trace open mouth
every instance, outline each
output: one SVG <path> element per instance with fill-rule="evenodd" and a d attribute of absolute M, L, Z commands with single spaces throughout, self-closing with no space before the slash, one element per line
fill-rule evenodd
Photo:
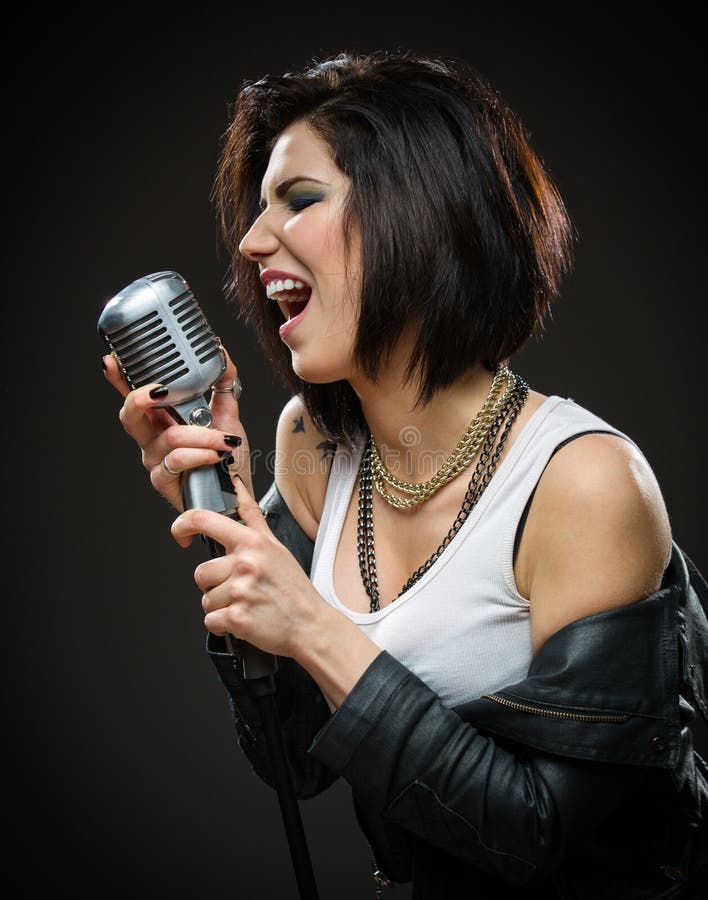
<path fill-rule="evenodd" d="M 268 283 L 266 287 L 267 297 L 276 300 L 287 319 L 291 320 L 303 312 L 309 301 L 312 291 L 311 287 L 302 281 L 288 278 L 283 280 L 275 280 Z"/>
<path fill-rule="evenodd" d="M 286 309 L 288 316 L 288 320 L 292 319 L 301 313 L 305 308 L 309 300 L 309 297 L 305 299 L 289 300 L 286 301 Z"/>

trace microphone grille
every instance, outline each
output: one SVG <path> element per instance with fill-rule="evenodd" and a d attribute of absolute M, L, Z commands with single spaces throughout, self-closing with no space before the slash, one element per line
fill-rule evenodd
<path fill-rule="evenodd" d="M 174 271 L 153 273 L 137 280 L 109 303 L 99 322 L 99 329 L 109 347 L 115 354 L 130 386 L 136 388 L 155 381 L 167 385 L 180 381 L 179 387 L 188 393 L 206 389 L 209 384 L 200 384 L 205 378 L 211 385 L 223 369 L 223 357 L 219 340 L 211 329 L 187 282 Z"/>

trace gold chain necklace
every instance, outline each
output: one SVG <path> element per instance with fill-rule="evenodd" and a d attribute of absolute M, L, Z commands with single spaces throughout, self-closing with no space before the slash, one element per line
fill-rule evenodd
<path fill-rule="evenodd" d="M 433 554 L 411 576 L 391 602 L 397 599 L 427 572 L 448 546 L 464 523 L 490 482 L 495 471 L 511 428 L 528 396 L 529 386 L 521 377 L 516 376 L 515 386 L 489 428 L 461 507 L 449 531 Z M 359 470 L 359 487 L 357 529 L 357 555 L 362 582 L 370 601 L 370 613 L 380 610 L 380 598 L 375 553 L 371 459 L 371 444 L 369 439 L 364 449 Z"/>
<path fill-rule="evenodd" d="M 406 509 L 423 502 L 463 470 L 468 467 L 482 444 L 490 426 L 513 392 L 517 384 L 517 377 L 506 367 L 502 367 L 496 373 L 484 404 L 471 422 L 453 450 L 431 479 L 425 482 L 410 482 L 400 479 L 388 470 L 381 459 L 375 439 L 370 434 L 371 454 L 371 477 L 377 491 L 388 504 L 399 509 Z M 412 496 L 401 498 L 387 490 L 386 484 Z M 501 393 L 501 385 L 506 380 L 506 389 Z"/>

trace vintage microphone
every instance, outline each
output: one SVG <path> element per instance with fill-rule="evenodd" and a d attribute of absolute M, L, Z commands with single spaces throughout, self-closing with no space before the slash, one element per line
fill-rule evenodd
<path fill-rule="evenodd" d="M 225 354 L 184 278 L 175 271 L 168 270 L 147 275 L 134 281 L 107 302 L 98 320 L 98 332 L 113 355 L 132 390 L 156 381 L 169 388 L 169 399 L 155 405 L 166 409 L 178 423 L 212 427 L 212 414 L 205 396 L 226 370 Z M 259 711 L 296 877 L 302 900 L 317 900 L 318 895 L 300 813 L 289 770 L 277 713 L 274 675 L 277 670 L 277 658 L 247 643 L 226 635 L 227 647 L 232 654 L 237 643 L 244 678 Z M 199 467 L 183 473 L 183 507 L 209 509 L 237 519 L 238 500 L 227 472 L 219 464 Z M 210 551 L 214 557 L 223 555 L 223 549 L 209 538 Z"/>

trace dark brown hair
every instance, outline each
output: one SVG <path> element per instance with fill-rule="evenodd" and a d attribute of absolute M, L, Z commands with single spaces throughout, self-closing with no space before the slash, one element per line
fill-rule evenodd
<path fill-rule="evenodd" d="M 345 233 L 354 226 L 360 231 L 362 252 L 362 295 L 354 353 L 363 371 L 373 378 L 400 336 L 404 324 L 416 323 L 417 337 L 406 375 L 418 378 L 420 404 L 479 362 L 493 371 L 538 331 L 571 263 L 572 230 L 562 199 L 533 149 L 517 116 L 477 72 L 462 61 L 427 58 L 412 52 L 380 52 L 369 55 L 341 54 L 301 70 L 245 83 L 236 98 L 222 147 L 212 195 L 230 262 L 226 297 L 239 305 L 243 319 L 255 329 L 264 351 L 285 385 L 301 395 L 315 423 L 334 441 L 348 441 L 365 426 L 357 397 L 348 383 L 307 384 L 291 371 L 290 352 L 277 335 L 282 316 L 276 304 L 265 302 L 257 266 L 239 253 L 238 244 L 259 213 L 260 186 L 275 138 L 292 122 L 303 120 L 326 141 L 339 168 L 351 179 L 352 188 L 345 217 Z"/>

